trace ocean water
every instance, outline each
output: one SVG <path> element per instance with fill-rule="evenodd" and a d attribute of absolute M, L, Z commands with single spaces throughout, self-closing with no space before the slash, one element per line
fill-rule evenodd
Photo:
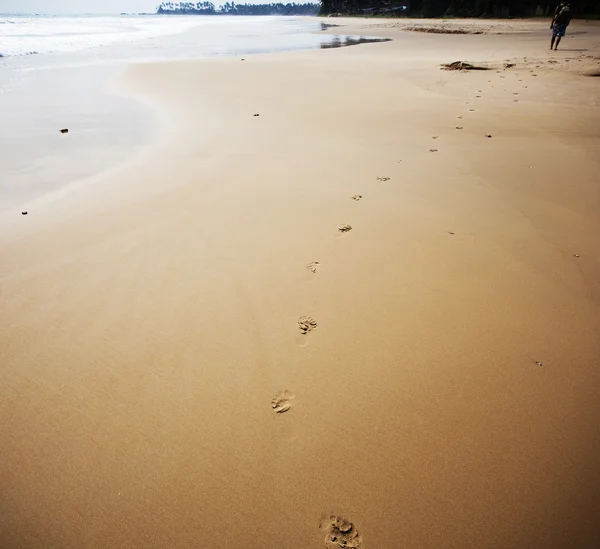
<path fill-rule="evenodd" d="M 0 16 L 0 119 L 2 127 L 0 134 L 0 211 L 27 209 L 27 204 L 39 196 L 109 168 L 127 159 L 157 138 L 155 118 L 140 105 L 125 98 L 113 96 L 103 91 L 107 80 L 128 63 L 164 60 L 231 56 L 334 47 L 357 42 L 354 37 L 324 34 L 318 19 L 303 18 L 215 16 Z M 70 128 L 67 136 L 60 134 L 60 128 Z"/>

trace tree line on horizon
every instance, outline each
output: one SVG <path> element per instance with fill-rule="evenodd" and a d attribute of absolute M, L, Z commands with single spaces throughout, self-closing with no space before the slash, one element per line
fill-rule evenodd
<path fill-rule="evenodd" d="M 322 6 L 317 3 L 304 3 L 300 4 L 296 3 L 244 4 L 235 4 L 235 2 L 228 2 L 218 7 L 210 1 L 202 2 L 163 2 L 157 9 L 157 14 L 178 15 L 282 15 L 288 16 L 308 15 L 317 15 Z"/>
<path fill-rule="evenodd" d="M 458 17 L 508 17 L 531 16 L 546 16 L 553 13 L 560 0 L 549 1 L 545 0 L 321 0 L 320 15 L 341 14 L 352 14 L 356 15 L 367 14 L 381 14 L 420 17 L 432 17 L 451 16 Z M 572 0 L 570 4 L 573 15 L 600 15 L 600 0 Z"/>

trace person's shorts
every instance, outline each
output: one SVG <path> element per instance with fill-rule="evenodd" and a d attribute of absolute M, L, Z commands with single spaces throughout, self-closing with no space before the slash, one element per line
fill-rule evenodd
<path fill-rule="evenodd" d="M 566 32 L 566 28 L 567 26 L 563 24 L 564 25 L 558 24 L 554 24 L 552 28 L 552 36 L 555 37 L 564 37 Z"/>

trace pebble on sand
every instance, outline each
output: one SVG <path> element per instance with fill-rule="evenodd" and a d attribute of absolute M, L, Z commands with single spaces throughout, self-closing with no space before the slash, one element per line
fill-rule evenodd
<path fill-rule="evenodd" d="M 22 215 L 28 215 L 28 212 L 26 211 L 22 211 Z"/>
<path fill-rule="evenodd" d="M 69 129 L 65 128 L 61 129 L 60 132 L 61 134 L 65 134 L 69 133 Z"/>

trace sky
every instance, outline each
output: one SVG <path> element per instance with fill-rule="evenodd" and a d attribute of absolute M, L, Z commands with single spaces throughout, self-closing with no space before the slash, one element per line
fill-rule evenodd
<path fill-rule="evenodd" d="M 131 12 L 135 13 L 142 12 L 150 13 L 155 12 L 156 8 L 161 2 L 161 0 L 0 0 L 0 13 L 42 13 L 46 14 L 61 13 L 112 13 Z M 222 2 L 213 2 L 216 4 Z"/>

